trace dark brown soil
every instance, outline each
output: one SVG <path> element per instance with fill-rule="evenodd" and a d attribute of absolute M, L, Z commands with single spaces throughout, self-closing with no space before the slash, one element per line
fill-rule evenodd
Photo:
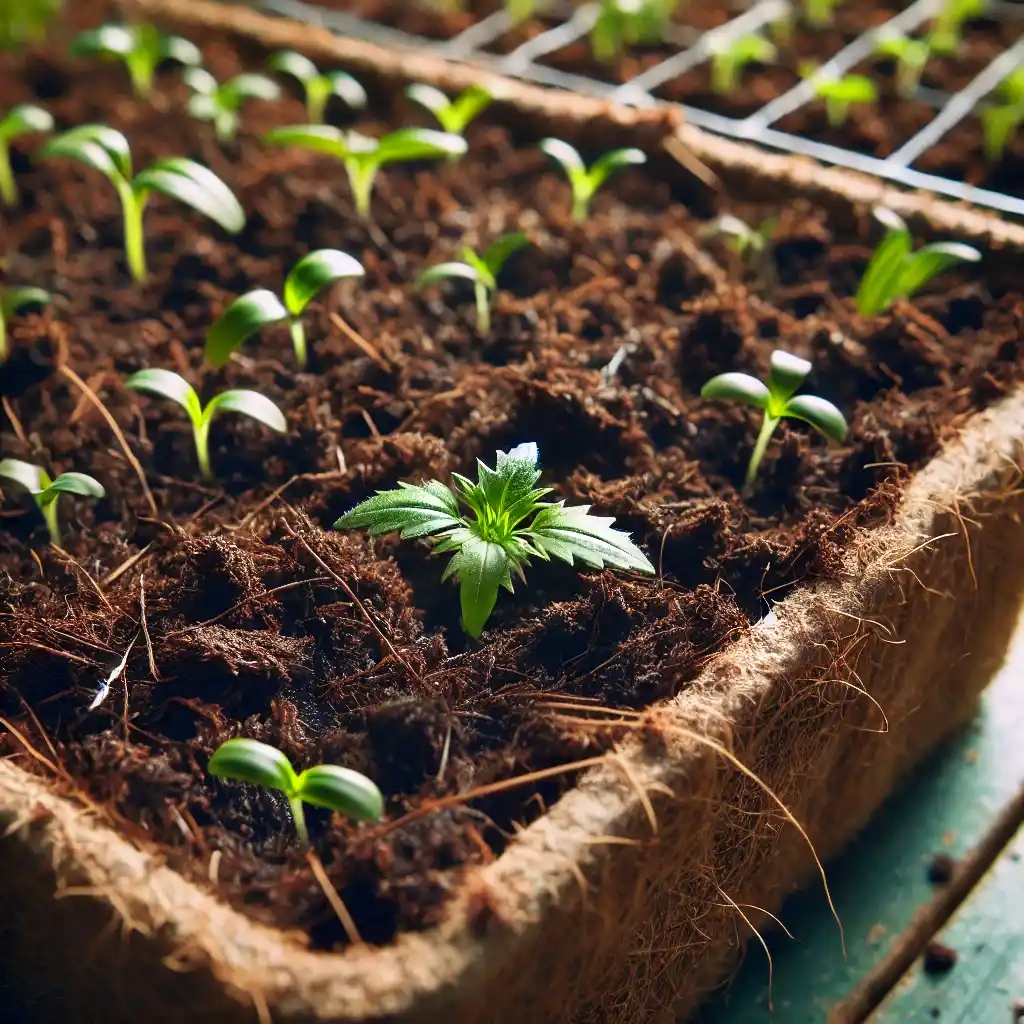
<path fill-rule="evenodd" d="M 959 956 L 956 950 L 938 941 L 932 941 L 927 946 L 924 953 L 923 966 L 926 973 L 934 975 L 946 974 L 954 968 L 958 960 Z"/>
<path fill-rule="evenodd" d="M 907 475 L 934 455 L 971 412 L 1001 397 L 1021 376 L 1020 276 L 993 258 L 973 277 L 949 273 L 915 302 L 868 323 L 855 317 L 849 300 L 870 250 L 861 238 L 836 237 L 822 212 L 806 205 L 731 208 L 751 221 L 777 214 L 776 289 L 745 279 L 724 253 L 699 254 L 683 187 L 636 171 L 617 176 L 582 229 L 569 223 L 567 185 L 529 139 L 485 123 L 473 130 L 464 162 L 382 173 L 370 228 L 355 218 L 342 172 L 329 158 L 262 148 L 251 134 L 222 154 L 206 131 L 182 117 L 184 95 L 173 74 L 162 81 L 158 110 L 129 100 L 120 68 L 4 58 L 0 66 L 4 102 L 43 99 L 63 126 L 101 119 L 127 131 L 139 167 L 161 153 L 204 160 L 237 190 L 250 222 L 234 240 L 170 201 L 154 200 L 146 219 L 152 282 L 135 289 L 123 268 L 116 196 L 99 176 L 67 163 L 31 164 L 20 143 L 14 159 L 25 201 L 3 230 L 7 277 L 54 290 L 53 310 L 14 321 L 14 353 L 0 372 L 3 454 L 98 476 L 109 497 L 94 504 L 65 500 L 65 554 L 47 546 L 38 521 L 15 493 L 5 493 L 0 524 L 0 715 L 61 771 L 60 787 L 86 791 L 136 841 L 158 845 L 169 862 L 256 918 L 305 930 L 319 948 L 345 942 L 342 930 L 295 844 L 285 806 L 274 795 L 208 778 L 204 765 L 219 742 L 239 733 L 276 743 L 301 767 L 326 760 L 366 771 L 385 791 L 389 823 L 432 799 L 582 758 L 604 749 L 610 737 L 563 723 L 537 703 L 556 697 L 638 709 L 680 691 L 714 655 L 796 585 L 837 575 L 850 536 L 890 515 Z M 426 545 L 331 531 L 333 519 L 378 488 L 459 470 L 525 439 L 539 442 L 546 482 L 628 528 L 660 569 L 656 579 L 537 565 L 514 596 L 503 595 L 482 641 L 470 642 L 458 628 L 458 599 Z M 429 927 L 465 868 L 491 858 L 572 781 L 570 776 L 374 829 L 311 814 L 315 848 L 367 940 L 386 943 L 398 930 Z M 295 374 L 286 336 L 270 330 L 217 373 L 202 366 L 206 328 L 233 297 L 253 286 L 277 286 L 299 255 L 322 245 L 344 248 L 367 266 L 365 282 L 341 287 L 311 320 L 312 372 Z M 698 398 L 707 376 L 731 368 L 763 374 L 777 343 L 815 360 L 811 389 L 838 402 L 852 422 L 847 444 L 832 448 L 800 426 L 780 428 L 749 502 L 736 493 L 758 425 L 747 410 Z M 199 485 L 188 428 L 176 405 L 131 395 L 119 381 L 144 365 L 178 368 L 208 396 L 227 386 L 257 386 L 285 410 L 291 431 L 282 437 L 230 416 L 214 427 L 215 486 Z M 526 229 L 534 244 L 503 273 L 492 338 L 476 336 L 470 295 L 457 288 L 421 296 L 411 286 L 425 265 L 512 229 Z M 157 505 L 155 515 L 109 426 L 61 370 L 67 364 L 99 395 L 140 459 Z M 301 104 L 294 98 L 247 109 L 248 132 L 302 120 Z M 125 678 L 94 713 L 86 710 L 98 684 L 133 642 Z M 28 770 L 48 772 L 5 726 L 0 751 Z M 240 69 L 231 49 L 208 42 L 207 63 L 221 78 Z M 327 317 L 338 310 L 366 342 L 356 347 Z M 400 123 L 401 107 L 385 101 L 376 114 Z"/>

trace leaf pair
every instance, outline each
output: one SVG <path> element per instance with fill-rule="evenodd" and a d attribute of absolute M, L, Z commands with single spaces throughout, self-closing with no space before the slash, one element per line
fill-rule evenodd
<path fill-rule="evenodd" d="M 777 49 L 771 41 L 758 33 L 750 33 L 734 39 L 724 38 L 716 39 L 712 45 L 710 70 L 712 89 L 719 94 L 727 95 L 735 91 L 739 85 L 744 69 L 753 64 L 768 64 L 777 58 Z"/>
<path fill-rule="evenodd" d="M 931 38 L 916 39 L 897 32 L 883 34 L 876 43 L 875 52 L 879 56 L 893 58 L 896 62 L 896 82 L 897 92 L 904 98 L 913 97 L 918 89 L 923 72 L 932 52 Z"/>
<path fill-rule="evenodd" d="M 280 95 L 280 88 L 273 80 L 262 74 L 250 73 L 240 74 L 220 84 L 209 71 L 200 67 L 191 67 L 184 72 L 183 79 L 193 92 L 189 99 L 189 114 L 197 120 L 212 123 L 218 138 L 222 143 L 235 139 L 239 125 L 239 113 L 246 99 L 276 100 Z"/>
<path fill-rule="evenodd" d="M 593 162 L 588 169 L 578 151 L 568 143 L 554 138 L 545 138 L 538 144 L 542 150 L 561 165 L 569 181 L 573 195 L 572 214 L 575 223 L 582 223 L 587 217 L 590 202 L 596 192 L 614 171 L 627 166 L 645 164 L 647 159 L 646 154 L 636 148 L 626 148 L 609 151 Z"/>
<path fill-rule="evenodd" d="M 268 68 L 296 79 L 303 88 L 309 121 L 313 124 L 324 123 L 328 101 L 333 96 L 339 97 L 351 109 L 363 109 L 368 101 L 365 91 L 360 83 L 350 75 L 340 70 L 321 72 L 310 59 L 294 51 L 282 51 L 272 55 L 268 60 Z"/>
<path fill-rule="evenodd" d="M 818 77 L 815 83 L 816 95 L 824 101 L 828 123 L 833 128 L 841 127 L 847 120 L 851 106 L 855 104 L 872 104 L 878 100 L 878 87 L 872 79 L 864 75 L 856 74 L 849 74 L 838 78 Z"/>
<path fill-rule="evenodd" d="M 601 0 L 598 13 L 590 32 L 591 49 L 596 59 L 605 62 L 613 61 L 625 48 L 637 45 L 658 43 L 663 40 L 672 14 L 678 4 L 678 0 Z"/>
<path fill-rule="evenodd" d="M 481 114 L 493 101 L 492 93 L 483 86 L 475 85 L 469 87 L 453 100 L 433 86 L 420 83 L 411 85 L 405 91 L 406 96 L 430 112 L 435 118 L 443 131 L 462 136 L 470 122 Z"/>
<path fill-rule="evenodd" d="M 18 193 L 10 160 L 10 142 L 21 136 L 32 133 L 47 133 L 53 131 L 54 123 L 52 116 L 41 107 L 30 104 L 23 104 L 11 108 L 0 120 L 0 203 L 12 208 L 18 204 Z"/>
<path fill-rule="evenodd" d="M 34 287 L 18 287 L 6 288 L 0 287 L 0 365 L 8 358 L 7 327 L 7 320 L 14 315 L 30 305 L 47 306 L 51 300 L 50 294 L 42 289 Z"/>
<path fill-rule="evenodd" d="M 8 480 L 27 490 L 32 496 L 46 523 L 51 540 L 55 544 L 60 544 L 60 529 L 57 500 L 61 494 L 66 493 L 97 499 L 105 497 L 105 491 L 101 484 L 89 475 L 75 472 L 62 473 L 54 480 L 41 467 L 17 459 L 7 458 L 0 461 L 0 480 Z"/>
<path fill-rule="evenodd" d="M 996 100 L 982 105 L 979 113 L 982 122 L 986 157 L 993 162 L 1001 160 L 1020 126 L 1024 121 L 1024 67 L 1009 75 L 1000 85 L 996 93 Z"/>

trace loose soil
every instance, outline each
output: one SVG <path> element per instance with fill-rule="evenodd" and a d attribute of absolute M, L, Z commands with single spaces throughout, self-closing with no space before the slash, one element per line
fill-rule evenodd
<path fill-rule="evenodd" d="M 466 868 L 491 859 L 571 783 L 571 775 L 398 821 L 427 801 L 597 754 L 615 737 L 564 722 L 543 705 L 555 698 L 615 708 L 644 708 L 685 688 L 705 663 L 795 586 L 838 576 L 851 535 L 892 515 L 907 475 L 933 457 L 972 412 L 1000 398 L 1020 379 L 1024 335 L 1018 275 L 992 255 L 980 273 L 948 273 L 913 304 L 865 322 L 849 302 L 870 250 L 863 237 L 837 237 L 823 212 L 801 202 L 780 208 L 722 204 L 751 221 L 780 217 L 772 284 L 746 275 L 724 250 L 700 251 L 684 184 L 634 170 L 614 178 L 582 228 L 569 222 L 567 184 L 529 138 L 485 122 L 473 128 L 465 161 L 382 173 L 369 226 L 354 216 L 344 175 L 332 160 L 297 150 L 265 150 L 250 133 L 222 154 L 207 131 L 182 116 L 185 94 L 173 72 L 161 80 L 157 109 L 130 100 L 120 68 L 3 58 L 0 74 L 6 101 L 44 100 L 62 126 L 104 120 L 127 132 L 139 168 L 160 154 L 186 154 L 207 163 L 236 189 L 250 220 L 236 239 L 168 200 L 154 200 L 146 221 L 152 282 L 133 288 L 122 263 L 119 208 L 107 182 L 69 162 L 32 164 L 19 142 L 14 159 L 24 203 L 4 224 L 6 278 L 53 289 L 53 310 L 13 321 L 14 354 L 0 372 L 3 454 L 96 475 L 108 491 L 100 503 L 63 500 L 64 551 L 53 550 L 19 494 L 5 492 L 0 523 L 0 752 L 31 772 L 58 766 L 57 787 L 87 793 L 132 840 L 158 847 L 168 862 L 254 918 L 304 932 L 319 949 L 344 944 L 345 935 L 295 843 L 284 803 L 274 795 L 207 777 L 205 763 L 220 741 L 240 733 L 279 745 L 299 767 L 333 761 L 367 772 L 387 795 L 386 824 L 360 828 L 312 811 L 313 846 L 367 941 L 435 923 Z M 660 569 L 656 579 L 538 564 L 513 596 L 503 595 L 479 643 L 460 632 L 456 588 L 443 586 L 428 544 L 331 531 L 333 519 L 378 488 L 463 471 L 522 440 L 538 441 L 547 483 L 632 532 Z M 286 334 L 268 330 L 217 373 L 202 366 L 204 331 L 232 298 L 251 287 L 277 287 L 299 255 L 319 246 L 341 247 L 365 263 L 365 282 L 340 285 L 311 318 L 312 371 L 295 373 Z M 814 360 L 809 389 L 837 401 L 852 423 L 847 444 L 833 448 L 801 426 L 781 426 L 749 501 L 737 493 L 758 424 L 747 409 L 700 400 L 699 387 L 711 374 L 735 368 L 763 375 L 776 344 Z M 217 422 L 212 443 L 216 485 L 198 484 L 189 428 L 176 405 L 127 393 L 119 381 L 145 365 L 179 369 L 208 397 L 226 386 L 258 387 L 284 409 L 291 429 L 280 437 L 236 416 Z M 412 285 L 425 266 L 519 228 L 534 242 L 503 272 L 492 338 L 474 332 L 471 294 L 458 286 L 419 294 Z M 155 514 L 106 421 L 61 368 L 77 371 L 121 427 L 153 491 Z M 298 99 L 248 107 L 247 133 L 304 119 Z M 242 69 L 233 50 L 208 41 L 207 64 L 221 79 Z M 125 675 L 95 712 L 89 700 L 133 641 Z M 386 97 L 374 115 L 397 125 L 413 113 Z M 362 340 L 357 344 L 330 319 L 337 312 Z"/>

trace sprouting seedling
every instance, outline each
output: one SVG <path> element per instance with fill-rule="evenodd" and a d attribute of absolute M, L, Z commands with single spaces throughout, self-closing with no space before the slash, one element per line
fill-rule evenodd
<path fill-rule="evenodd" d="M 849 74 L 835 79 L 819 74 L 815 81 L 815 93 L 824 101 L 827 119 L 831 127 L 836 128 L 841 127 L 847 120 L 851 106 L 856 103 L 869 104 L 876 102 L 878 98 L 878 87 L 871 78 L 858 74 Z"/>
<path fill-rule="evenodd" d="M 125 380 L 125 386 L 130 389 L 170 399 L 184 408 L 191 421 L 199 466 L 204 479 L 213 480 L 209 451 L 209 431 L 214 418 L 224 412 L 237 412 L 249 417 L 282 434 L 288 429 L 283 414 L 271 400 L 256 391 L 237 389 L 225 391 L 211 399 L 204 408 L 194 388 L 177 373 L 159 368 L 139 370 Z"/>
<path fill-rule="evenodd" d="M 679 0 L 601 0 L 599 11 L 590 32 L 591 47 L 595 57 L 601 61 L 612 61 L 626 48 L 639 44 L 657 43 L 664 39 L 667 25 Z"/>
<path fill-rule="evenodd" d="M 1024 119 L 1024 69 L 1018 69 L 1006 78 L 998 88 L 995 101 L 988 103 L 981 107 L 980 114 L 983 130 L 985 154 L 990 161 L 995 162 L 1001 160 L 1007 148 Z"/>
<path fill-rule="evenodd" d="M 221 84 L 204 68 L 190 67 L 183 74 L 183 80 L 194 91 L 189 100 L 189 112 L 195 119 L 212 123 L 218 138 L 222 143 L 235 139 L 239 125 L 239 112 L 247 99 L 275 100 L 280 96 L 280 89 L 276 82 L 264 75 L 256 73 L 242 73 Z"/>
<path fill-rule="evenodd" d="M 321 72 L 310 59 L 294 51 L 279 51 L 268 58 L 268 68 L 287 75 L 297 80 L 303 88 L 308 116 L 311 124 L 324 123 L 328 102 L 332 96 L 338 97 L 352 110 L 362 109 L 367 105 L 368 99 L 365 91 L 360 83 L 348 73 L 338 70 Z"/>
<path fill-rule="evenodd" d="M 421 83 L 409 85 L 405 91 L 407 97 L 430 112 L 444 131 L 452 134 L 463 135 L 468 125 L 493 102 L 493 96 L 489 90 L 479 85 L 472 85 L 454 99 L 450 99 L 440 90 L 432 86 Z"/>
<path fill-rule="evenodd" d="M 43 306 L 50 304 L 51 296 L 47 291 L 36 287 L 16 287 L 6 288 L 0 287 L 0 365 L 4 362 L 8 355 L 7 330 L 7 321 L 14 315 L 30 305 Z"/>
<path fill-rule="evenodd" d="M 358 821 L 378 821 L 383 813 L 383 797 L 378 787 L 362 773 L 336 765 L 318 765 L 297 773 L 288 759 L 280 750 L 263 742 L 245 738 L 233 738 L 222 743 L 214 753 L 208 764 L 208 772 L 221 778 L 250 783 L 283 793 L 288 802 L 299 841 L 303 847 L 310 845 L 303 804 L 335 810 Z"/>
<path fill-rule="evenodd" d="M 474 286 L 477 314 L 477 325 L 481 334 L 489 334 L 491 329 L 491 299 L 497 288 L 497 278 L 502 268 L 510 257 L 530 243 L 525 234 L 515 233 L 504 236 L 490 245 L 481 257 L 468 245 L 461 249 L 462 261 L 440 263 L 426 269 L 419 278 L 418 287 L 425 287 L 450 278 L 461 278 L 471 281 Z"/>
<path fill-rule="evenodd" d="M 587 168 L 577 150 L 566 142 L 553 138 L 545 138 L 538 144 L 542 150 L 561 165 L 569 181 L 573 195 L 572 214 L 574 221 L 581 223 L 586 219 L 590 202 L 596 192 L 614 171 L 627 166 L 644 164 L 648 158 L 642 150 L 635 148 L 616 149 L 605 153 Z"/>
<path fill-rule="evenodd" d="M 344 278 L 362 277 L 365 269 L 354 258 L 338 250 L 325 249 L 315 251 L 300 259 L 292 268 L 284 282 L 283 301 L 269 289 L 258 289 L 241 296 L 232 303 L 211 327 L 207 335 L 205 350 L 205 358 L 214 368 L 224 365 L 236 349 L 249 337 L 270 324 L 288 322 L 298 367 L 304 371 L 308 361 L 305 328 L 302 316 L 307 306 L 323 289 Z"/>
<path fill-rule="evenodd" d="M 830 402 L 814 395 L 795 395 L 812 369 L 811 362 L 781 350 L 775 350 L 771 356 L 769 380 L 767 385 L 757 378 L 741 372 L 729 372 L 718 375 L 707 381 L 701 390 L 701 396 L 710 399 L 735 400 L 763 410 L 763 420 L 746 472 L 744 490 L 750 491 L 772 435 L 783 418 L 797 419 L 808 423 L 826 438 L 841 442 L 847 434 L 847 424 L 840 410 Z"/>
<path fill-rule="evenodd" d="M 108 24 L 95 29 L 83 32 L 72 42 L 71 53 L 77 56 L 98 56 L 106 59 L 121 60 L 127 68 L 135 95 L 139 98 L 146 98 L 151 94 L 155 71 L 162 62 L 172 60 L 187 66 L 194 66 L 201 63 L 202 57 L 198 48 L 191 42 L 179 36 L 162 34 L 151 24 L 128 25 Z"/>
<path fill-rule="evenodd" d="M 75 472 L 62 473 L 54 480 L 41 467 L 13 458 L 7 458 L 0 461 L 0 480 L 8 480 L 27 490 L 32 496 L 46 524 L 51 541 L 58 546 L 60 542 L 60 526 L 58 514 L 58 498 L 63 492 L 95 499 L 104 498 L 105 491 L 101 484 L 89 475 Z"/>
<path fill-rule="evenodd" d="M 946 0 L 933 25 L 931 35 L 931 46 L 935 53 L 945 56 L 953 55 L 958 51 L 963 40 L 963 31 L 966 23 L 984 13 L 988 5 L 988 0 Z"/>
<path fill-rule="evenodd" d="M 764 64 L 775 60 L 777 53 L 775 45 L 761 34 L 751 33 L 732 39 L 719 39 L 713 44 L 711 55 L 711 85 L 713 90 L 721 94 L 729 94 L 737 88 L 744 70 L 750 65 L 755 63 Z"/>
<path fill-rule="evenodd" d="M 54 123 L 52 116 L 41 107 L 30 104 L 23 104 L 11 108 L 0 120 L 0 202 L 9 207 L 17 206 L 18 193 L 10 160 L 10 142 L 16 138 L 31 133 L 45 133 L 53 131 Z"/>
<path fill-rule="evenodd" d="M 832 23 L 834 16 L 835 10 L 844 0 L 804 0 L 803 7 L 804 19 L 810 25 L 816 27 L 826 27 Z"/>
<path fill-rule="evenodd" d="M 865 317 L 878 315 L 891 307 L 898 299 L 911 297 L 936 275 L 958 262 L 978 262 L 982 254 L 976 249 L 963 243 L 947 242 L 930 243 L 914 252 L 911 234 L 905 222 L 893 211 L 886 207 L 875 207 L 874 216 L 885 227 L 886 232 L 866 268 L 854 300 L 858 312 Z"/>
<path fill-rule="evenodd" d="M 897 32 L 884 34 L 876 43 L 875 51 L 877 55 L 894 59 L 896 63 L 896 88 L 899 95 L 905 98 L 911 97 L 917 92 L 924 69 L 932 52 L 932 45 L 930 37 L 918 39 Z"/>
<path fill-rule="evenodd" d="M 741 219 L 731 214 L 724 214 L 703 227 L 700 232 L 700 237 L 705 238 L 722 237 L 744 265 L 760 272 L 764 271 L 770 262 L 771 252 L 771 242 L 778 225 L 777 219 L 771 218 L 765 219 L 756 227 L 751 226 Z"/>
<path fill-rule="evenodd" d="M 343 163 L 353 192 L 357 214 L 369 218 L 373 185 L 380 168 L 386 164 L 465 155 L 467 142 L 459 136 L 430 129 L 401 129 L 377 139 L 369 138 L 353 131 L 344 132 L 332 125 L 287 126 L 273 129 L 262 137 L 266 143 L 278 145 L 293 145 L 331 155 Z"/>
<path fill-rule="evenodd" d="M 236 233 L 245 225 L 245 215 L 237 199 L 224 182 L 208 169 L 187 158 L 173 157 L 160 159 L 133 176 L 129 144 L 122 133 L 105 125 L 83 125 L 49 139 L 40 152 L 41 157 L 64 157 L 79 161 L 101 172 L 111 181 L 120 198 L 123 212 L 126 259 L 132 277 L 141 284 L 147 277 L 143 230 L 143 214 L 150 195 L 155 192 L 177 199 L 207 216 L 229 232 Z"/>
<path fill-rule="evenodd" d="M 553 489 L 535 486 L 540 476 L 536 443 L 520 444 L 508 452 L 498 451 L 495 470 L 478 460 L 478 482 L 454 473 L 455 490 L 434 479 L 421 485 L 401 483 L 397 489 L 377 493 L 337 520 L 335 528 L 367 528 L 372 536 L 398 532 L 405 539 L 429 536 L 438 553 L 454 553 L 441 579 L 453 578 L 459 582 L 463 627 L 470 636 L 479 637 L 493 609 L 500 586 L 513 593 L 512 572 L 525 581 L 524 570 L 532 556 L 548 561 L 553 556 L 573 565 L 576 560 L 599 569 L 605 566 L 651 574 L 653 566 L 625 532 L 612 528 L 613 518 L 589 515 L 589 505 L 566 508 L 563 501 L 553 502 L 540 500 Z"/>

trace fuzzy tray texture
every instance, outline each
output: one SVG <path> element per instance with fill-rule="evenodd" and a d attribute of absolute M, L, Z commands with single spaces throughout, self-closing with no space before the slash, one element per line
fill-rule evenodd
<path fill-rule="evenodd" d="M 849 302 L 870 251 L 870 218 L 834 219 L 825 207 L 778 193 L 773 203 L 716 201 L 750 221 L 780 217 L 770 285 L 715 247 L 701 249 L 693 182 L 680 172 L 624 171 L 598 197 L 584 226 L 570 223 L 566 182 L 536 148 L 528 120 L 481 119 L 462 162 L 385 171 L 375 194 L 372 226 L 356 217 L 338 166 L 320 155 L 262 147 L 259 132 L 304 119 L 297 98 L 251 105 L 239 143 L 224 149 L 183 113 L 186 92 L 171 72 L 152 107 L 129 99 L 120 68 L 66 62 L 54 51 L 0 63 L 3 95 L 46 103 L 61 126 L 103 120 L 127 132 L 138 167 L 163 154 L 191 155 L 223 176 L 250 216 L 235 239 L 182 208 L 155 202 L 146 219 L 152 282 L 132 287 L 123 265 L 115 194 L 73 164 L 14 158 L 24 203 L 4 224 L 10 280 L 47 286 L 58 296 L 49 312 L 12 321 L 14 351 L 0 373 L 4 454 L 93 473 L 107 488 L 103 502 L 68 504 L 64 552 L 46 547 L 37 519 L 6 499 L 0 548 L 6 590 L 0 625 L 0 908 L 5 975 L 41 1021 L 71 1011 L 104 1020 L 647 1020 L 691 1011 L 782 897 L 854 834 L 908 768 L 965 717 L 1005 651 L 1020 601 L 1024 337 L 1015 252 L 991 250 L 980 270 L 950 271 L 913 302 L 866 321 Z M 540 564 L 499 605 L 479 643 L 460 632 L 457 598 L 426 545 L 331 531 L 333 519 L 380 487 L 462 471 L 525 439 L 539 443 L 546 483 L 627 528 L 659 568 L 655 579 Z M 210 778 L 204 766 L 219 742 L 240 732 L 279 745 L 297 765 L 338 762 L 371 775 L 388 799 L 383 824 L 359 827 L 317 811 L 310 820 L 318 873 L 294 843 L 284 807 L 273 795 Z M 310 321 L 311 372 L 295 372 L 286 337 L 270 330 L 217 373 L 202 365 L 204 332 L 232 298 L 251 287 L 278 286 L 299 254 L 329 244 L 358 257 L 367 277 L 328 296 Z M 781 426 L 750 497 L 738 493 L 757 423 L 744 409 L 699 399 L 700 384 L 725 369 L 763 374 L 778 344 L 814 360 L 810 389 L 837 402 L 851 420 L 848 441 L 834 448 L 802 428 Z M 257 387 L 283 408 L 291 429 L 279 437 L 240 419 L 218 422 L 211 445 L 217 483 L 198 484 L 189 434 L 175 407 L 128 393 L 119 381 L 142 366 L 175 367 L 209 394 L 228 386 Z M 503 273 L 491 337 L 476 334 L 470 294 L 412 289 L 423 267 L 516 228 L 533 243 Z M 202 32 L 206 63 L 220 79 L 261 62 L 260 48 Z M 147 637 L 129 654 L 126 689 L 87 713 L 91 696 L 145 619 Z M 415 116 L 383 85 L 359 125 L 373 134 Z M 142 465 L 156 513 L 123 449 L 81 384 L 98 397 Z M 340 896 L 362 940 L 354 943 L 335 909 Z M 985 220 L 991 239 L 1013 231 Z"/>

